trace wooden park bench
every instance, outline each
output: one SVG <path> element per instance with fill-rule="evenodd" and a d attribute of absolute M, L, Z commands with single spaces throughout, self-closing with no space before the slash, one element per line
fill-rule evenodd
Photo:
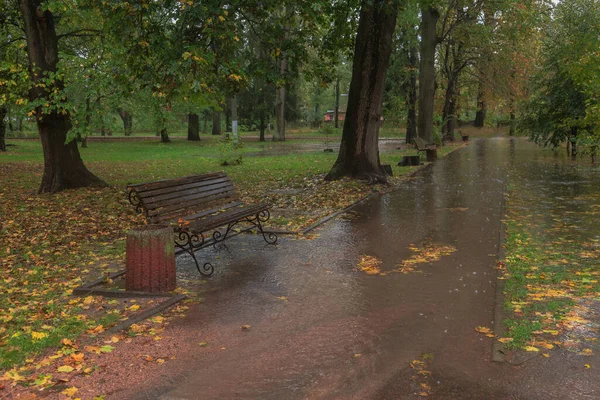
<path fill-rule="evenodd" d="M 423 139 L 419 137 L 413 139 L 413 142 L 418 153 L 425 152 L 426 154 L 427 161 L 434 161 L 437 157 L 437 146 L 434 144 L 429 144 Z"/>
<path fill-rule="evenodd" d="M 137 211 L 145 214 L 147 224 L 169 224 L 174 226 L 176 254 L 186 252 L 192 256 L 200 273 L 205 276 L 210 276 L 214 271 L 214 267 L 209 263 L 205 263 L 201 266 L 194 253 L 200 249 L 223 241 L 240 233 L 254 229 L 258 229 L 267 243 L 274 244 L 277 240 L 277 235 L 263 231 L 263 223 L 270 218 L 269 203 L 249 204 L 239 201 L 235 188 L 230 178 L 223 171 L 138 184 L 128 185 L 130 203 L 135 206 Z M 239 223 L 247 223 L 250 225 L 241 230 L 233 229 Z"/>
<path fill-rule="evenodd" d="M 432 150 L 436 149 L 436 145 L 434 144 L 427 144 L 425 140 L 419 137 L 413 139 L 413 142 L 417 151 L 420 152 L 425 152 L 428 150 Z"/>

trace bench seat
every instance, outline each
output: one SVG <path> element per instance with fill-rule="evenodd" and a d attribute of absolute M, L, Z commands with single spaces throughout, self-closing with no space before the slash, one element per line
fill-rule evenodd
<path fill-rule="evenodd" d="M 137 211 L 145 214 L 147 223 L 152 224 L 170 224 L 174 229 L 176 246 L 180 252 L 186 252 L 192 256 L 200 273 L 204 275 L 211 275 L 215 270 L 209 262 L 201 266 L 194 252 L 204 247 L 220 242 L 239 233 L 257 228 L 267 243 L 274 244 L 277 240 L 277 235 L 264 232 L 262 224 L 270 218 L 269 203 L 248 204 L 239 200 L 231 179 L 223 172 L 211 173 L 137 184 L 128 186 L 130 203 L 135 206 Z M 250 226 L 234 233 L 233 227 L 245 221 Z"/>

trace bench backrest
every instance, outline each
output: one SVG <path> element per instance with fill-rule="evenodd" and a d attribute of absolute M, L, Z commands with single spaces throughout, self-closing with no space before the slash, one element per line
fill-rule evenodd
<path fill-rule="evenodd" d="M 145 211 L 148 223 L 158 223 L 175 219 L 232 202 L 237 200 L 237 194 L 230 178 L 223 172 L 211 173 L 139 184 L 128 186 L 131 203 L 136 205 L 139 211 Z"/>
<path fill-rule="evenodd" d="M 416 149 L 420 151 L 425 150 L 426 150 L 427 146 L 427 144 L 424 139 L 423 139 L 419 137 L 413 139 L 413 143 L 415 144 Z"/>

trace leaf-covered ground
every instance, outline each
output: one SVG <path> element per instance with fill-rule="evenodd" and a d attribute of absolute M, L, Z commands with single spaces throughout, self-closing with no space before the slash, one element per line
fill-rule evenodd
<path fill-rule="evenodd" d="M 32 389 L 60 391 L 64 397 L 77 397 L 77 388 L 68 385 L 73 376 L 91 376 L 101 362 L 102 355 L 112 351 L 113 347 L 140 337 L 150 338 L 148 345 L 160 340 L 160 331 L 169 319 L 161 317 L 133 326 L 126 335 L 102 335 L 104 331 L 118 322 L 153 305 L 153 300 L 112 300 L 99 297 L 74 297 L 71 290 L 83 283 L 122 268 L 124 261 L 124 240 L 126 231 L 144 222 L 128 202 L 124 189 L 126 184 L 220 170 L 214 144 L 177 141 L 167 145 L 150 142 L 120 142 L 92 143 L 82 153 L 88 167 L 112 186 L 105 188 L 93 188 L 67 191 L 53 195 L 37 195 L 36 190 L 42 174 L 40 143 L 36 141 L 17 141 L 8 154 L 0 154 L 0 352 L 0 398 L 14 392 L 14 384 Z M 273 205 L 271 227 L 289 230 L 298 230 L 364 197 L 374 190 L 389 190 L 412 169 L 395 167 L 402 155 L 413 154 L 412 150 L 382 152 L 382 162 L 395 165 L 391 185 L 374 187 L 351 180 L 325 182 L 321 179 L 336 158 L 335 154 L 314 150 L 305 152 L 286 144 L 248 144 L 244 151 L 248 153 L 257 152 L 262 155 L 247 156 L 241 166 L 227 168 L 243 199 L 249 201 L 270 201 Z M 144 358 L 145 362 L 165 363 L 169 359 L 167 354 Z M 165 315 L 179 315 L 186 307 L 182 304 Z M 439 154 L 443 156 L 456 147 L 446 146 Z"/>
<path fill-rule="evenodd" d="M 600 192 L 593 180 L 586 181 L 581 177 L 594 172 L 587 166 L 570 165 L 565 167 L 565 173 L 553 176 L 547 169 L 546 176 L 530 176 L 524 171 L 513 171 L 507 196 L 507 209 L 506 262 L 499 264 L 505 283 L 507 318 L 505 322 L 507 329 L 507 337 L 498 339 L 510 347 L 519 348 L 549 356 L 548 350 L 558 347 L 568 349 L 584 355 L 591 355 L 600 350 L 600 270 L 598 263 L 600 252 L 600 237 L 597 230 L 600 213 Z"/>

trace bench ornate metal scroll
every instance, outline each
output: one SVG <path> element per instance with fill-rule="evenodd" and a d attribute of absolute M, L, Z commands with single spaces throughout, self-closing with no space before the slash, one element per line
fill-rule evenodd
<path fill-rule="evenodd" d="M 267 243 L 275 244 L 277 240 L 276 234 L 264 232 L 263 223 L 270 219 L 269 203 L 249 204 L 239 201 L 238 197 L 231 179 L 223 172 L 205 174 L 185 177 L 131 185 L 127 187 L 130 203 L 135 206 L 137 211 L 145 214 L 148 224 L 170 223 L 174 228 L 176 253 L 186 252 L 191 255 L 201 275 L 210 276 L 214 271 L 214 267 L 208 262 L 201 265 L 195 254 L 199 249 L 219 243 L 240 233 L 255 229 L 259 231 Z M 238 230 L 232 229 L 240 223 L 249 223 L 248 227 Z"/>

